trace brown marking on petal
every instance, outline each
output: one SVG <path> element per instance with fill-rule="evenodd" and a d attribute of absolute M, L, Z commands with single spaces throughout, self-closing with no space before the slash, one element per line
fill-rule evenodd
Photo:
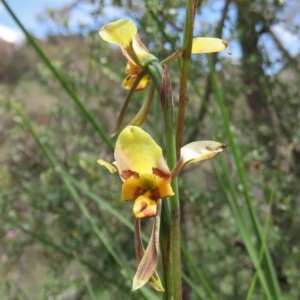
<path fill-rule="evenodd" d="M 148 197 L 153 200 L 157 200 L 160 199 L 159 192 L 158 188 L 156 187 L 155 189 L 151 191 L 151 195 Z"/>
<path fill-rule="evenodd" d="M 147 208 L 147 202 L 146 201 L 142 201 L 141 204 L 140 210 L 143 211 Z"/>
<path fill-rule="evenodd" d="M 158 213 L 155 214 L 154 215 L 152 210 L 147 211 L 149 212 L 142 212 L 144 213 L 143 218 L 151 218 L 156 216 L 157 214 Z"/>
<path fill-rule="evenodd" d="M 129 170 L 126 170 L 122 171 L 121 177 L 125 180 L 131 177 L 138 178 L 139 178 L 139 174 L 136 172 Z"/>
<path fill-rule="evenodd" d="M 153 215 L 153 211 L 154 210 L 150 209 L 149 208 L 146 201 L 144 201 L 141 203 L 141 207 L 140 210 L 143 214 L 143 218 L 148 218 L 156 216 L 156 215 L 157 214 Z"/>
<path fill-rule="evenodd" d="M 137 188 L 135 191 L 134 196 L 135 194 L 135 198 L 137 198 L 145 193 L 145 190 L 141 188 Z"/>
<path fill-rule="evenodd" d="M 161 170 L 157 168 L 152 168 L 152 170 L 153 174 L 157 176 L 165 179 L 169 179 L 170 177 L 170 173 L 165 173 Z"/>

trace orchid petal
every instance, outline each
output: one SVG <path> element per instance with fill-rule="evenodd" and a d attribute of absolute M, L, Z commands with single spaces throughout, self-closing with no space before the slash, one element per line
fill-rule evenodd
<path fill-rule="evenodd" d="M 170 182 L 170 178 L 169 180 L 164 179 L 166 178 L 156 177 L 157 192 L 160 198 L 164 198 L 169 197 L 174 195 L 174 193 L 171 186 Z"/>
<path fill-rule="evenodd" d="M 141 232 L 140 219 L 135 219 L 135 227 L 134 234 L 135 240 L 136 260 L 138 265 L 139 265 L 144 255 L 145 251 L 142 239 Z M 149 285 L 154 289 L 159 292 L 163 292 L 165 291 L 163 287 L 159 276 L 157 272 L 158 271 L 155 271 L 148 281 Z M 160 230 L 159 229 L 158 222 L 155 220 L 154 226 L 156 226 L 156 231 Z M 159 216 L 155 217 L 159 219 Z M 158 249 L 158 244 L 157 247 Z"/>
<path fill-rule="evenodd" d="M 180 158 L 179 159 L 177 164 L 172 172 L 172 177 L 176 177 L 181 170 L 187 165 L 193 163 L 202 161 L 213 157 L 222 151 L 226 146 L 226 145 L 218 142 L 212 141 L 196 141 L 198 142 L 193 142 L 188 144 L 181 148 Z"/>
<path fill-rule="evenodd" d="M 122 85 L 126 90 L 130 90 L 133 86 L 138 75 L 136 74 L 128 74 L 125 78 L 122 83 Z M 142 78 L 139 82 L 136 88 L 134 89 L 137 91 L 145 89 L 150 79 L 151 78 L 147 75 L 143 77 Z"/>
<path fill-rule="evenodd" d="M 132 47 L 135 54 L 135 57 L 134 62 L 139 66 L 143 67 L 143 68 L 149 64 L 150 63 L 156 61 L 158 62 L 158 59 L 152 54 L 149 51 L 146 47 L 142 42 L 138 34 L 136 34 L 132 42 Z"/>
<path fill-rule="evenodd" d="M 138 219 L 142 218 L 146 218 L 155 217 L 157 214 L 157 201 L 155 200 L 150 199 L 147 195 L 151 193 L 145 193 L 145 194 L 138 197 L 135 201 L 133 207 L 133 211 L 134 217 Z"/>
<path fill-rule="evenodd" d="M 133 279 L 132 288 L 133 291 L 139 289 L 149 281 L 155 272 L 158 260 L 159 242 L 160 220 L 159 213 L 154 221 L 150 239 L 147 247 L 139 263 L 138 268 L 135 275 Z"/>
<path fill-rule="evenodd" d="M 137 196 L 138 196 L 137 191 L 140 187 L 140 185 L 139 178 L 136 178 L 132 177 L 130 178 L 129 178 L 125 181 L 124 182 L 122 186 L 121 199 L 121 200 L 126 201 L 131 201 L 135 200 Z"/>
<path fill-rule="evenodd" d="M 218 38 L 208 37 L 197 37 L 199 38 L 194 38 L 192 44 L 192 48 L 191 52 L 194 54 L 205 53 L 210 53 L 223 51 L 227 48 L 228 44 L 228 42 Z"/>
<path fill-rule="evenodd" d="M 99 159 L 98 158 L 97 163 L 100 165 L 104 167 L 109 170 L 110 173 L 114 173 L 117 172 L 117 169 L 115 165 L 107 162 L 105 160 Z"/>
<path fill-rule="evenodd" d="M 158 169 L 162 175 L 166 177 L 166 178 L 170 176 L 170 172 L 168 167 L 164 159 L 162 154 L 162 150 L 156 143 L 151 136 L 139 127 L 135 126 L 127 126 L 120 134 L 116 143 L 115 151 L 115 155 L 116 165 L 120 174 L 122 179 L 124 179 L 123 172 L 129 170 L 132 172 L 135 172 L 139 174 L 146 173 L 152 174 L 154 169 Z"/>
<path fill-rule="evenodd" d="M 208 159 L 213 157 L 217 154 L 221 152 L 226 146 L 223 144 L 218 142 L 212 141 L 196 141 L 198 142 L 193 142 L 188 144 L 181 148 L 181 153 L 180 158 L 184 161 L 184 165 Z"/>
<path fill-rule="evenodd" d="M 137 29 L 135 25 L 131 20 L 127 19 L 121 19 L 114 22 L 112 22 L 103 27 L 99 30 L 99 34 L 102 39 L 110 43 L 117 44 L 125 48 L 129 46 L 137 32 Z"/>
<path fill-rule="evenodd" d="M 121 200 L 126 201 L 132 201 L 145 192 L 153 190 L 156 186 L 156 179 L 154 175 L 152 174 L 143 174 L 139 177 L 133 176 L 125 180 L 122 186 L 122 191 Z"/>

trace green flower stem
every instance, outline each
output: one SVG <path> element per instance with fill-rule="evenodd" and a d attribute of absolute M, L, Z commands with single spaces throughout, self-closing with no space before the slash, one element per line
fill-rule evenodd
<path fill-rule="evenodd" d="M 163 60 L 161 62 L 162 65 L 167 64 L 175 60 L 180 57 L 181 57 L 182 53 L 182 49 L 178 49 L 178 50 Z"/>
<path fill-rule="evenodd" d="M 186 16 L 184 29 L 183 44 L 181 55 L 182 59 L 181 70 L 180 85 L 179 98 L 178 117 L 177 124 L 176 141 L 176 145 L 177 153 L 180 154 L 180 149 L 182 145 L 184 127 L 185 113 L 186 102 L 187 94 L 187 82 L 190 62 L 192 45 L 193 33 L 194 20 L 195 10 L 197 4 L 197 0 L 186 0 Z"/>
<path fill-rule="evenodd" d="M 172 271 L 170 267 L 169 269 L 170 262 L 171 264 L 169 253 L 169 243 L 170 221 L 170 211 L 169 202 L 166 198 L 162 201 L 161 214 L 160 239 L 160 246 L 162 261 L 163 267 L 162 265 L 164 287 L 165 291 L 164 295 L 164 299 L 168 299 L 168 295 L 172 294 L 173 287 L 172 278 Z"/>
<path fill-rule="evenodd" d="M 165 284 L 165 299 L 169 299 L 178 300 L 182 299 L 182 288 L 181 253 L 180 228 L 180 205 L 178 187 L 178 181 L 176 177 L 172 182 L 172 187 L 175 195 L 168 200 L 163 200 L 161 226 L 161 243 Z M 172 89 L 167 67 L 165 66 L 163 71 L 161 64 L 154 62 L 148 65 L 148 71 L 158 92 L 159 92 L 164 118 L 166 146 L 166 155 L 169 168 L 172 169 L 176 166 L 177 161 L 176 140 L 174 129 L 174 112 L 172 94 Z"/>
<path fill-rule="evenodd" d="M 147 72 L 148 72 L 158 93 L 160 93 L 161 85 L 162 84 L 163 70 L 162 66 L 158 61 L 154 61 L 147 65 Z"/>
<path fill-rule="evenodd" d="M 169 263 L 167 266 L 168 282 L 171 287 L 167 295 L 167 299 L 172 299 L 177 300 L 182 299 L 182 283 L 181 260 L 180 222 L 180 206 L 178 186 L 178 181 L 176 177 L 172 182 L 172 187 L 175 195 L 169 199 L 170 209 L 170 225 L 169 242 L 170 248 L 168 249 Z M 161 90 L 160 92 L 161 102 L 164 114 L 165 128 L 165 133 L 167 148 L 167 162 L 171 170 L 175 167 L 177 162 L 176 141 L 174 130 L 174 112 L 172 94 L 172 89 L 167 67 L 165 67 Z"/>
<path fill-rule="evenodd" d="M 131 100 L 133 95 L 136 90 L 136 88 L 138 85 L 141 79 L 145 76 L 146 72 L 147 71 L 142 71 L 137 77 L 128 93 L 126 97 L 123 105 L 117 119 L 116 127 L 113 134 L 111 135 L 112 137 L 116 135 L 120 129 L 123 121 L 126 114 L 127 109 L 130 101 Z"/>
<path fill-rule="evenodd" d="M 143 103 L 137 114 L 135 116 L 129 123 L 131 125 L 140 126 L 144 123 L 149 111 L 150 107 L 151 106 L 155 90 L 155 88 L 153 84 L 151 83 L 148 94 L 146 99 Z"/>
<path fill-rule="evenodd" d="M 170 202 L 166 199 L 162 203 L 161 212 L 161 216 L 160 239 L 160 244 L 163 267 L 162 270 L 163 271 L 164 287 L 165 291 L 164 295 L 164 299 L 170 299 L 173 292 L 172 267 L 171 269 L 172 263 L 171 258 L 169 254 L 170 245 L 169 244 L 170 222 Z M 163 70 L 161 64 L 157 62 L 158 63 L 152 63 L 147 66 L 147 70 L 157 91 L 160 96 L 161 84 L 162 86 Z"/>

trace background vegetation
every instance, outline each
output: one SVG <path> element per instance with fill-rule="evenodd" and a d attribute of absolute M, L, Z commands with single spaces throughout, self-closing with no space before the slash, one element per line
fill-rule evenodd
<path fill-rule="evenodd" d="M 135 19 L 143 41 L 155 55 L 163 59 L 181 46 L 185 1 L 94 1 L 89 16 L 94 18 L 93 26 L 81 24 L 76 35 L 70 26 L 68 17 L 76 5 L 90 2 L 83 0 L 61 10 L 49 11 L 49 17 L 60 26 L 60 32 L 51 33 L 46 40 L 35 40 L 51 64 L 52 70 L 28 42 L 18 48 L 0 41 L 0 144 L 0 299 L 160 299 L 148 288 L 134 293 L 130 292 L 131 280 L 135 267 L 131 207 L 119 201 L 120 181 L 116 176 L 110 176 L 95 163 L 98 157 L 113 160 L 109 134 L 113 131 L 118 112 L 127 93 L 121 89 L 125 63 L 119 48 L 114 48 L 100 40 L 97 31 L 102 25 L 116 18 L 108 14 L 108 9 L 114 9 L 115 15 Z M 269 288 L 273 299 L 300 299 L 300 244 L 299 235 L 300 217 L 299 194 L 300 161 L 299 58 L 274 29 L 279 26 L 299 37 L 300 4 L 294 1 L 284 4 L 269 0 L 241 1 L 200 1 L 195 26 L 195 36 L 219 36 L 236 45 L 232 54 L 193 57 L 190 74 L 187 115 L 184 142 L 211 138 L 229 144 L 229 148 L 211 164 L 206 162 L 181 175 L 180 183 L 183 217 L 182 227 L 183 241 L 184 299 L 267 299 L 251 250 L 256 251 Z M 160 123 L 161 114 L 159 103 L 154 103 L 145 128 L 162 142 Z M 170 69 L 176 104 L 179 79 L 180 62 L 171 64 Z M 145 97 L 144 92 L 138 92 L 129 108 L 128 120 L 136 113 Z M 268 270 L 264 253 L 269 253 L 275 269 Z M 256 219 L 262 234 L 257 235 Z"/>

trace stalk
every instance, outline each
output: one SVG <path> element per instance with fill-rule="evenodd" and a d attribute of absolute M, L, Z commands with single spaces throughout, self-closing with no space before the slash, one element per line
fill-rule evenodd
<path fill-rule="evenodd" d="M 184 127 L 185 115 L 185 111 L 187 95 L 187 84 L 189 68 L 191 55 L 193 32 L 194 21 L 195 11 L 197 4 L 198 0 L 186 0 L 186 16 L 184 29 L 183 44 L 181 56 L 181 71 L 180 84 L 179 99 L 178 116 L 177 123 L 176 142 L 176 146 L 177 152 L 179 155 L 179 151 L 182 145 Z"/>
<path fill-rule="evenodd" d="M 163 201 L 161 224 L 161 248 L 163 263 L 163 267 L 165 286 L 165 299 L 180 300 L 182 299 L 182 284 L 181 251 L 180 228 L 180 206 L 178 186 L 178 182 L 177 177 L 172 180 L 172 187 L 175 195 L 167 200 Z M 148 70 L 156 89 L 159 91 L 160 98 L 163 114 L 165 132 L 166 148 L 166 156 L 168 165 L 171 170 L 175 167 L 177 162 L 176 139 L 174 128 L 174 110 L 173 103 L 171 83 L 166 65 L 163 70 L 162 67 L 158 62 L 154 62 L 148 65 Z"/>
<path fill-rule="evenodd" d="M 169 245 L 167 256 L 169 262 L 166 266 L 167 270 L 167 283 L 170 288 L 167 295 L 167 299 L 171 299 L 178 300 L 182 299 L 182 288 L 181 253 L 180 226 L 180 206 L 178 186 L 178 182 L 177 177 L 172 180 L 172 187 L 175 195 L 169 199 L 170 213 L 170 220 L 168 246 Z M 168 164 L 171 170 L 174 168 L 177 162 L 176 139 L 174 128 L 174 111 L 172 93 L 172 89 L 167 67 L 165 67 L 160 93 L 161 103 L 164 115 L 165 129 L 165 135 L 167 150 L 166 156 Z"/>

